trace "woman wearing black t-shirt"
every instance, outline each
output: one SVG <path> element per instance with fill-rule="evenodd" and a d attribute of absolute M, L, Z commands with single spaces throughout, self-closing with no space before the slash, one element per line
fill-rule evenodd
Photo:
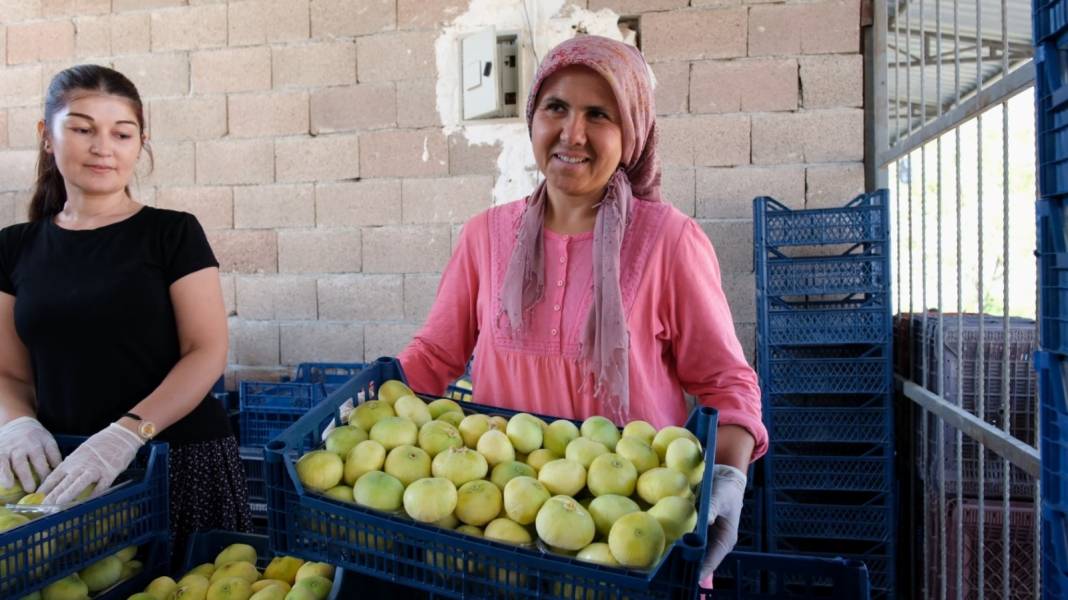
<path fill-rule="evenodd" d="M 191 531 L 214 528 L 246 531 L 250 528 L 245 483 L 237 446 L 223 408 L 208 392 L 227 364 L 227 328 L 217 263 L 197 220 L 190 214 L 144 206 L 132 198 L 127 187 L 145 143 L 143 108 L 137 89 L 124 75 L 104 67 L 83 64 L 58 73 L 47 91 L 44 119 L 38 124 L 41 143 L 28 223 L 3 228 L 0 238 L 0 487 L 19 483 L 28 493 L 35 489 L 34 473 L 43 479 L 37 491 L 47 494 L 43 503 L 67 504 L 92 485 L 98 496 L 126 469 L 143 443 L 154 437 L 171 443 L 171 529 L 180 545 Z M 88 439 L 62 460 L 52 434 L 89 435 Z"/>

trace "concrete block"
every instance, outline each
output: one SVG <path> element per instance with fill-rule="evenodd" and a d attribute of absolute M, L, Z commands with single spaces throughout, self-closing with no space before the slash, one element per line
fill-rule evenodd
<path fill-rule="evenodd" d="M 75 38 L 75 57 L 79 59 L 89 57 L 102 57 L 111 55 L 111 45 L 110 41 L 111 23 L 111 16 L 84 16 L 74 18 Z"/>
<path fill-rule="evenodd" d="M 273 79 L 275 87 L 304 87 L 354 84 L 356 80 L 356 45 L 350 41 L 333 41 L 297 46 L 272 47 Z"/>
<path fill-rule="evenodd" d="M 309 133 L 309 95 L 301 90 L 294 92 L 238 94 L 228 95 L 229 134 L 235 137 L 265 137 Z"/>
<path fill-rule="evenodd" d="M 228 43 L 232 46 L 259 45 L 267 43 L 288 42 L 304 40 L 309 37 L 310 27 L 309 4 L 308 0 L 253 0 L 230 3 L 228 7 Z"/>
<path fill-rule="evenodd" d="M 358 75 L 360 82 L 383 81 L 393 81 L 411 79 L 436 79 L 436 69 L 434 43 L 438 33 L 431 31 L 425 32 L 404 32 L 386 33 L 357 38 L 357 54 L 359 58 Z"/>
<path fill-rule="evenodd" d="M 278 181 L 315 181 L 353 179 L 360 176 L 360 146 L 358 137 L 354 134 L 335 134 L 330 136 L 282 138 L 275 142 L 276 175 Z"/>
<path fill-rule="evenodd" d="M 363 247 L 364 251 L 363 272 L 370 273 L 411 273 L 440 272 L 446 265 L 451 253 L 451 227 L 445 224 L 433 225 L 410 225 L 388 226 L 364 229 Z"/>
<path fill-rule="evenodd" d="M 280 355 L 279 324 L 274 322 L 248 321 L 239 318 L 231 320 L 230 328 L 231 332 L 231 343 L 236 361 L 241 364 L 253 366 L 278 364 Z"/>
<path fill-rule="evenodd" d="M 752 7 L 749 16 L 749 56 L 756 56 L 837 53 L 855 53 L 860 51 L 860 35 L 859 31 L 860 15 L 859 0 L 828 0 L 830 1 L 792 4 L 772 4 Z"/>
<path fill-rule="evenodd" d="M 190 56 L 192 90 L 196 93 L 214 93 L 269 90 L 272 82 L 272 70 L 271 50 L 267 47 L 250 47 L 215 50 L 195 51 Z"/>
<path fill-rule="evenodd" d="M 73 16 L 86 15 L 100 15 L 109 13 L 111 9 L 111 4 L 110 0 L 41 0 L 40 4 L 42 16 L 47 17 Z"/>
<path fill-rule="evenodd" d="M 363 325 L 345 322 L 311 322 L 311 323 L 280 324 L 281 340 L 281 361 L 287 365 L 295 365 L 304 362 L 362 362 L 364 357 Z"/>
<path fill-rule="evenodd" d="M 189 142 L 169 143 L 149 143 L 153 159 L 149 161 L 147 152 L 143 152 L 137 170 L 138 183 L 145 187 L 190 185 L 194 183 L 195 172 L 195 152 L 193 143 Z"/>
<path fill-rule="evenodd" d="M 781 164 L 811 162 L 852 161 L 863 159 L 863 109 L 835 109 L 785 114 L 753 114 L 752 156 L 754 164 Z"/>
<path fill-rule="evenodd" d="M 404 274 L 404 318 L 411 322 L 424 322 L 431 309 L 436 296 L 441 277 L 439 273 L 430 273 L 426 274 Z"/>
<path fill-rule="evenodd" d="M 804 207 L 805 183 L 803 168 L 799 166 L 775 167 L 697 168 L 697 219 L 752 219 L 752 200 L 759 196 L 770 196 L 791 208 L 799 209 Z"/>
<path fill-rule="evenodd" d="M 43 97 L 42 70 L 41 65 L 29 65 L 31 66 L 11 67 L 0 69 L 0 108 L 32 105 L 37 106 L 41 105 Z"/>
<path fill-rule="evenodd" d="M 716 253 L 722 273 L 753 273 L 753 229 L 751 220 L 747 221 L 736 220 L 728 221 L 716 221 L 698 220 L 699 224 L 711 241 Z"/>
<path fill-rule="evenodd" d="M 227 111 L 225 95 L 204 96 L 155 100 L 151 101 L 151 120 L 150 135 L 153 140 L 170 141 L 212 139 L 224 136 L 227 131 Z"/>
<path fill-rule="evenodd" d="M 816 208 L 841 207 L 857 195 L 865 192 L 865 178 L 863 161 L 853 163 L 811 166 L 806 168 L 806 208 Z"/>
<path fill-rule="evenodd" d="M 0 191 L 20 191 L 31 188 L 35 178 L 37 154 L 37 150 L 5 150 L 0 152 Z"/>
<path fill-rule="evenodd" d="M 365 321 L 399 319 L 403 317 L 404 308 L 403 295 L 403 275 L 381 275 L 347 274 L 319 277 L 318 282 L 318 298 L 319 316 L 320 320 Z"/>
<path fill-rule="evenodd" d="M 394 83 L 365 83 L 351 86 L 326 88 L 313 91 L 310 98 L 311 130 L 314 134 L 356 130 L 391 128 L 397 125 L 397 110 Z"/>
<path fill-rule="evenodd" d="M 4 22 L 11 23 L 38 18 L 43 15 L 42 0 L 0 0 L 0 14 L 4 15 Z"/>
<path fill-rule="evenodd" d="M 361 268 L 361 231 L 357 229 L 314 229 L 312 230 L 285 230 L 278 232 L 279 242 L 279 271 L 287 273 L 346 273 L 359 272 Z"/>
<path fill-rule="evenodd" d="M 383 356 L 396 356 L 409 344 L 412 338 L 419 329 L 419 325 L 411 323 L 368 323 L 365 327 L 364 336 L 366 360 L 371 361 Z"/>
<path fill-rule="evenodd" d="M 465 12 L 468 6 L 467 1 L 455 0 L 397 0 L 397 29 L 438 29 Z"/>
<path fill-rule="evenodd" d="M 14 211 L 13 218 L 15 223 L 27 222 L 29 218 L 29 209 L 31 198 L 31 194 L 29 190 L 24 190 L 14 193 Z"/>
<path fill-rule="evenodd" d="M 17 222 L 15 212 L 18 205 L 18 198 L 19 192 L 4 192 L 0 194 L 0 228 L 9 226 Z"/>
<path fill-rule="evenodd" d="M 746 360 L 750 365 L 755 367 L 756 323 L 740 323 L 735 320 L 735 333 L 742 347 Z"/>
<path fill-rule="evenodd" d="M 695 213 L 695 174 L 693 169 L 687 168 L 671 168 L 663 170 L 662 176 L 662 187 L 661 192 L 664 200 L 671 203 L 683 213 L 692 217 Z"/>
<path fill-rule="evenodd" d="M 421 177 L 448 174 L 448 149 L 444 133 L 436 128 L 425 130 L 402 130 L 376 131 L 362 134 L 360 146 L 360 171 L 364 177 Z"/>
<path fill-rule="evenodd" d="M 38 122 L 43 116 L 42 107 L 35 106 L 22 108 L 12 108 L 7 110 L 7 144 L 9 148 L 29 149 L 38 147 L 39 141 L 36 127 Z"/>
<path fill-rule="evenodd" d="M 743 322 L 755 322 L 756 318 L 755 283 L 755 277 L 753 273 L 737 272 L 729 272 L 721 268 L 722 276 L 722 285 L 733 319 L 736 323 Z"/>
<path fill-rule="evenodd" d="M 146 12 L 140 13 L 129 13 L 113 14 L 110 18 L 110 45 L 112 54 L 117 55 L 147 53 L 150 51 L 151 37 L 150 14 Z M 138 90 L 144 95 L 144 90 Z M 185 71 L 188 73 L 188 66 Z"/>
<path fill-rule="evenodd" d="M 650 62 L 677 60 L 694 60 L 741 57 L 746 55 L 747 7 L 731 7 L 727 8 L 684 10 L 649 13 L 642 17 L 642 37 L 643 53 Z"/>
<path fill-rule="evenodd" d="M 167 187 L 159 188 L 156 195 L 156 207 L 189 212 L 196 216 L 198 220 L 205 229 L 231 229 L 234 223 L 233 206 L 233 194 L 230 187 L 213 187 L 197 186 L 195 187 Z"/>
<path fill-rule="evenodd" d="M 235 285 L 234 281 L 235 277 L 232 275 L 220 275 L 220 284 L 223 297 L 225 314 L 229 317 L 236 315 Z"/>
<path fill-rule="evenodd" d="M 311 0 L 311 24 L 312 36 L 317 38 L 361 36 L 396 29 L 396 6 L 394 0 Z"/>
<path fill-rule="evenodd" d="M 665 167 L 715 166 L 728 166 L 748 164 L 750 156 L 750 117 L 746 114 L 730 114 L 726 115 L 706 115 L 695 117 L 669 117 L 658 119 L 661 146 L 660 151 L 661 161 Z"/>
<path fill-rule="evenodd" d="M 200 142 L 196 143 L 196 178 L 198 184 L 246 184 L 269 183 L 274 180 L 274 142 L 268 139 L 239 140 L 235 138 Z"/>
<path fill-rule="evenodd" d="M 336 228 L 400 224 L 402 215 L 401 179 L 365 179 L 357 182 L 325 183 L 316 185 L 315 192 L 317 223 L 319 227 Z"/>
<path fill-rule="evenodd" d="M 795 58 L 782 59 L 760 59 L 700 62 L 694 64 L 691 79 L 691 113 L 764 112 L 797 110 L 798 102 L 798 67 Z"/>
<path fill-rule="evenodd" d="M 864 90 L 863 73 L 863 57 L 860 53 L 852 55 L 827 55 L 802 57 L 799 61 L 804 107 L 808 109 L 847 107 L 862 107 Z"/>
<path fill-rule="evenodd" d="M 687 62 L 662 62 L 654 64 L 653 71 L 656 79 L 655 96 L 656 111 L 658 115 L 676 114 L 689 112 L 690 75 L 691 63 Z"/>
<path fill-rule="evenodd" d="M 8 115 L 7 111 L 0 110 L 0 148 L 5 148 L 9 146 L 9 139 L 8 141 L 9 134 Z"/>
<path fill-rule="evenodd" d="M 497 161 L 502 149 L 500 143 L 490 144 L 471 144 L 464 134 L 458 132 L 449 135 L 447 140 L 449 157 L 449 175 L 475 175 L 479 174 L 496 175 L 498 171 Z"/>
<path fill-rule="evenodd" d="M 314 190 L 312 184 L 298 184 L 296 185 L 242 186 L 234 188 L 234 227 L 255 229 L 315 226 Z"/>
<path fill-rule="evenodd" d="M 492 206 L 493 177 L 487 176 L 468 176 L 464 177 L 422 179 L 404 179 L 402 186 L 403 214 L 405 223 L 464 223 L 471 217 Z"/>
<path fill-rule="evenodd" d="M 6 27 L 0 25 L 0 65 L 7 65 L 6 50 Z M 1 4 L 3 0 L 0 0 Z"/>
<path fill-rule="evenodd" d="M 7 28 L 7 64 L 12 65 L 27 63 L 68 60 L 74 56 L 74 23 L 70 20 L 58 20 L 54 21 L 39 21 L 27 23 L 10 24 Z"/>
<path fill-rule="evenodd" d="M 317 303 L 316 280 L 311 277 L 284 275 L 250 276 L 240 275 L 236 277 L 236 303 L 238 316 L 244 319 L 269 320 L 317 320 Z"/>
<path fill-rule="evenodd" d="M 207 232 L 209 241 L 220 264 L 221 271 L 228 273 L 275 273 L 278 269 L 278 233 L 272 230 L 216 230 Z"/>
<path fill-rule="evenodd" d="M 441 120 L 436 107 L 436 79 L 429 78 L 418 80 L 400 81 L 396 82 L 397 103 L 397 116 L 399 128 L 415 128 L 441 126 Z"/>
<path fill-rule="evenodd" d="M 151 42 L 153 52 L 219 47 L 227 45 L 227 7 L 223 5 L 206 5 L 151 12 Z"/>
<path fill-rule="evenodd" d="M 671 11 L 689 6 L 688 0 L 589 0 L 588 5 L 589 10 L 596 11 L 607 9 L 622 15 L 629 15 L 655 11 Z"/>
<path fill-rule="evenodd" d="M 185 53 L 167 53 L 165 54 L 145 54 L 118 56 L 113 61 L 113 67 L 128 77 L 137 87 L 143 99 L 161 96 L 184 96 L 190 91 L 190 61 Z M 112 52 L 116 52 L 113 44 Z"/>
<path fill-rule="evenodd" d="M 112 0 L 112 12 L 119 12 L 135 10 L 144 10 L 186 5 L 188 0 Z"/>

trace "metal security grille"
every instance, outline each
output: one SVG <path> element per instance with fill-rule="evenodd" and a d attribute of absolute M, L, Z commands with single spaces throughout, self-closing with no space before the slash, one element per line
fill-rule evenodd
<path fill-rule="evenodd" d="M 915 443 L 904 453 L 916 475 L 911 509 L 914 539 L 911 577 L 918 597 L 945 599 L 1040 598 L 1038 395 L 1031 358 L 1039 343 L 1036 319 L 1034 101 L 1030 3 L 1017 0 L 875 0 L 871 41 L 872 143 L 875 185 L 891 190 L 895 321 L 895 364 L 904 400 L 899 412 L 911 414 Z"/>

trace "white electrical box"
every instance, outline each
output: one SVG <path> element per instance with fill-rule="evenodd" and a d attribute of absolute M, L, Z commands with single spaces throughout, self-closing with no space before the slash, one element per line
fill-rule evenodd
<path fill-rule="evenodd" d="M 518 79 L 518 40 L 516 34 L 499 34 L 492 28 L 465 37 L 461 42 L 461 85 L 463 100 L 463 119 L 467 120 L 492 118 L 513 117 L 517 115 Z"/>

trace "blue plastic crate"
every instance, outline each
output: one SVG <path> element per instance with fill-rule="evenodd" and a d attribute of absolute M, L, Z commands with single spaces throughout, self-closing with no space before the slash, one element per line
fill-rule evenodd
<path fill-rule="evenodd" d="M 743 507 L 739 522 L 738 539 L 735 545 L 734 550 L 759 551 L 764 547 L 762 541 L 763 525 L 764 491 L 762 486 L 752 486 L 746 490 L 743 502 Z"/>
<path fill-rule="evenodd" d="M 40 517 L 22 526 L 0 533 L 0 564 L 8 567 L 0 569 L 0 598 L 20 598 L 133 544 L 140 547 L 139 558 L 146 565 L 142 573 L 117 585 L 112 591 L 123 598 L 148 584 L 152 569 L 169 561 L 168 445 L 151 442 L 139 451 L 130 467 L 116 482 L 114 488 L 100 497 L 76 504 L 60 512 Z M 65 455 L 78 446 L 85 438 L 66 436 L 55 437 Z"/>
<path fill-rule="evenodd" d="M 887 293 L 889 286 L 889 262 L 886 256 L 858 255 L 849 254 L 840 256 L 770 259 L 766 261 L 764 276 L 766 280 L 757 282 L 765 296 L 822 296 Z"/>
<path fill-rule="evenodd" d="M 1040 448 L 1042 460 L 1042 470 L 1041 487 L 1043 505 L 1063 512 L 1068 512 L 1068 399 L 1065 395 L 1065 386 L 1068 381 L 1064 372 L 1068 367 L 1068 358 L 1044 352 L 1037 352 L 1035 362 L 1039 377 L 1041 432 Z M 1068 571 L 1068 562 L 1064 566 Z"/>
<path fill-rule="evenodd" d="M 1042 510 L 1042 537 L 1043 587 L 1047 598 L 1063 598 L 1068 597 L 1068 513 L 1045 506 Z"/>
<path fill-rule="evenodd" d="M 890 493 L 894 490 L 894 472 L 891 448 L 885 446 L 880 453 L 870 456 L 828 456 L 792 455 L 781 452 L 777 448 L 765 457 L 768 467 L 768 487 L 777 490 L 842 491 Z"/>
<path fill-rule="evenodd" d="M 1068 241 L 1065 237 L 1065 220 L 1068 215 L 1065 210 L 1063 199 L 1041 199 L 1036 204 L 1038 224 L 1038 280 L 1041 310 L 1039 314 L 1040 326 L 1040 347 L 1046 350 L 1068 354 Z"/>
<path fill-rule="evenodd" d="M 244 467 L 248 490 L 248 499 L 251 516 L 255 519 L 266 519 L 266 478 L 264 452 L 263 448 L 241 447 L 240 452 L 241 460 Z"/>
<path fill-rule="evenodd" d="M 767 344 L 784 346 L 795 345 L 878 344 L 890 342 L 891 330 L 890 310 L 884 302 L 866 301 L 851 303 L 783 303 L 769 299 L 764 337 Z"/>
<path fill-rule="evenodd" d="M 883 444 L 893 442 L 893 415 L 888 401 L 884 407 L 765 407 L 765 421 L 768 425 L 770 438 L 778 442 L 838 442 Z"/>
<path fill-rule="evenodd" d="M 261 447 L 296 421 L 304 412 L 320 403 L 334 390 L 343 384 L 364 368 L 363 363 L 302 363 L 298 366 L 295 379 L 290 381 L 268 382 L 242 381 L 239 387 L 239 440 L 242 446 Z"/>
<path fill-rule="evenodd" d="M 1033 4 L 1034 8 L 1033 21 L 1033 38 L 1037 45 L 1048 38 L 1064 31 L 1068 25 L 1068 4 L 1063 0 L 1036 0 Z"/>
<path fill-rule="evenodd" d="M 756 230 L 755 241 L 760 248 L 779 248 L 793 246 L 886 243 L 889 239 L 890 224 L 888 190 L 883 189 L 872 193 L 858 195 L 843 207 L 797 210 L 793 210 L 769 197 L 754 198 L 754 226 Z"/>
<path fill-rule="evenodd" d="M 843 505 L 827 503 L 804 504 L 773 499 L 769 504 L 767 525 L 769 538 L 811 539 L 845 541 L 888 542 L 893 539 L 895 523 L 893 505 L 889 500 L 889 496 L 884 496 L 881 502 L 862 505 Z"/>
<path fill-rule="evenodd" d="M 370 399 L 376 384 L 389 379 L 404 379 L 398 361 L 383 357 L 341 388 L 268 445 L 268 523 L 272 549 L 278 552 L 336 564 L 350 570 L 450 597 L 560 598 L 564 591 L 633 598 L 691 598 L 696 590 L 698 570 L 706 545 L 704 526 L 676 541 L 654 570 L 643 572 L 594 565 L 567 557 L 468 536 L 411 520 L 402 515 L 387 514 L 305 492 L 296 475 L 294 461 L 302 453 L 321 444 L 320 431 L 337 416 L 337 407 L 362 392 Z M 691 414 L 686 426 L 704 442 L 707 465 L 714 464 L 716 411 L 702 407 Z M 472 411 L 509 416 L 515 411 L 469 404 Z M 707 468 L 698 496 L 705 499 L 711 491 L 712 467 Z M 707 504 L 699 503 L 698 522 L 707 522 Z M 448 560 L 431 561 L 437 556 Z"/>
<path fill-rule="evenodd" d="M 717 570 L 713 590 L 700 589 L 700 600 L 772 600 L 828 598 L 846 600 L 867 600 L 870 596 L 869 572 L 863 562 L 840 558 L 825 558 L 794 555 L 756 553 L 735 551 L 728 555 Z"/>
<path fill-rule="evenodd" d="M 777 359 L 772 359 L 765 372 L 766 376 L 761 378 L 762 389 L 768 393 L 787 394 L 827 393 L 832 394 L 872 394 L 890 392 L 891 365 L 888 358 L 840 358 L 806 359 L 784 357 Z"/>
<path fill-rule="evenodd" d="M 1038 169 L 1038 189 L 1040 198 L 1053 198 L 1065 194 L 1068 190 L 1068 113 L 1068 89 L 1065 68 L 1066 58 L 1062 49 L 1068 46 L 1068 31 L 1063 31 L 1063 20 L 1064 9 L 1063 0 L 1052 4 L 1057 9 L 1045 12 L 1046 16 L 1056 14 L 1060 31 L 1048 36 L 1035 47 L 1034 59 L 1035 65 L 1035 90 L 1036 142 Z M 1036 31 L 1036 36 L 1042 33 Z"/>
<path fill-rule="evenodd" d="M 807 540 L 801 540 L 800 543 L 790 540 L 769 539 L 769 551 L 775 553 L 796 554 L 810 557 L 839 558 L 854 560 L 864 563 L 868 571 L 872 600 L 897 600 L 896 579 L 896 561 L 892 544 L 878 543 L 864 543 L 860 544 L 829 540 L 817 551 L 812 550 Z"/>

